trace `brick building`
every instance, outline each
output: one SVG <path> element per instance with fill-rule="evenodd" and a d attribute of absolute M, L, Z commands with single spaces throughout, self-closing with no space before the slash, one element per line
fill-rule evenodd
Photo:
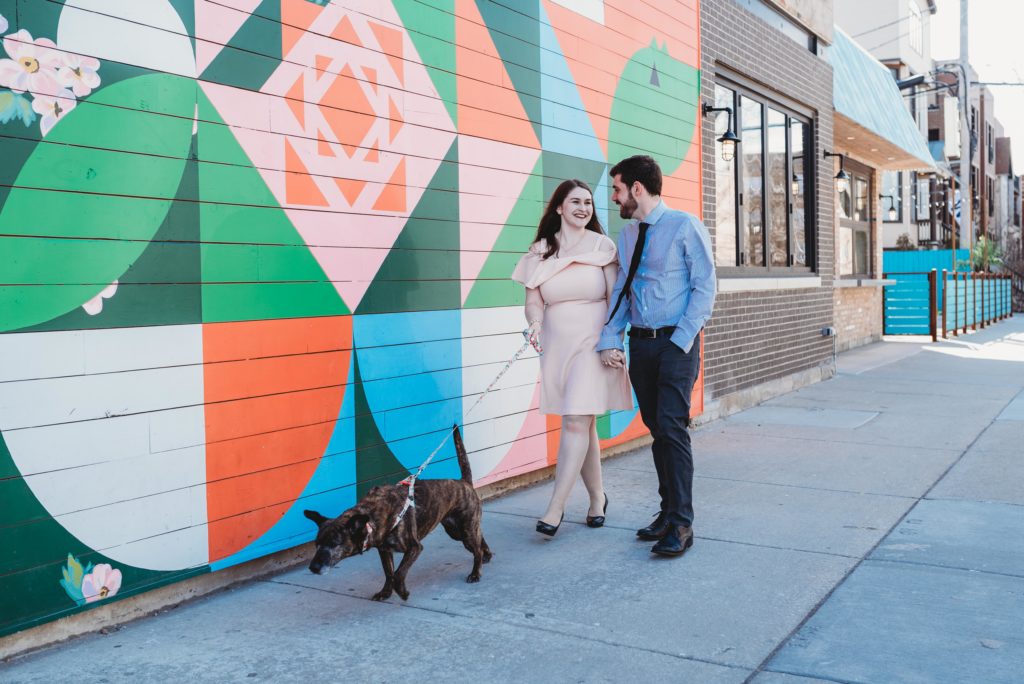
<path fill-rule="evenodd" d="M 821 334 L 833 322 L 834 238 L 833 234 L 834 190 L 831 165 L 822 162 L 822 152 L 832 144 L 832 69 L 823 56 L 823 45 L 832 41 L 832 2 L 763 2 L 759 0 L 707 0 L 701 3 L 702 101 L 728 111 L 711 112 L 704 117 L 703 146 L 704 219 L 712 236 L 720 287 L 714 315 L 705 333 L 705 411 L 709 416 L 720 415 L 792 387 L 828 377 L 832 372 L 833 342 Z M 736 147 L 735 160 L 724 159 L 722 137 L 730 123 L 741 141 Z"/>

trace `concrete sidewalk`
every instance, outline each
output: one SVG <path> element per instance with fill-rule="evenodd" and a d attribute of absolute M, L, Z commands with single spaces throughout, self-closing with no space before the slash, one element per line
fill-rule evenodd
<path fill-rule="evenodd" d="M 325 577 L 298 569 L 211 596 L 101 635 L 92 635 L 0 666 L 3 682 L 239 681 L 457 681 L 612 682 L 629 681 L 801 683 L 810 682 L 1021 682 L 1024 670 L 1024 317 L 1019 316 L 964 338 L 936 344 L 894 340 L 842 354 L 837 376 L 696 430 L 696 545 L 681 559 L 657 559 L 633 534 L 655 512 L 656 478 L 648 448 L 606 461 L 609 525 L 597 531 L 583 525 L 587 501 L 578 485 L 561 531 L 550 541 L 532 531 L 551 491 L 549 482 L 486 503 L 485 534 L 496 556 L 479 584 L 464 583 L 471 559 L 461 546 L 435 531 L 409 577 L 410 601 L 370 602 L 383 579 L 376 553 L 345 561 Z"/>

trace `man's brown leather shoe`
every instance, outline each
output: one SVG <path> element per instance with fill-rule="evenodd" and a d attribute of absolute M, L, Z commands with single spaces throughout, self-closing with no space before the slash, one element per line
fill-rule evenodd
<path fill-rule="evenodd" d="M 691 526 L 684 526 L 670 525 L 667 534 L 652 548 L 652 552 L 660 555 L 673 557 L 682 555 L 689 547 L 693 545 L 693 535 Z"/>
<path fill-rule="evenodd" d="M 662 539 L 668 532 L 670 527 L 665 516 L 664 512 L 659 512 L 654 521 L 646 527 L 637 530 L 636 535 L 640 540 L 649 541 L 657 541 Z"/>

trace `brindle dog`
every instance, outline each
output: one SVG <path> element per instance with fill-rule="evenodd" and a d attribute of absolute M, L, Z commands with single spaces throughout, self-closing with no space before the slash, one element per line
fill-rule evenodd
<path fill-rule="evenodd" d="M 479 497 L 472 485 L 472 472 L 457 424 L 453 429 L 455 448 L 463 479 L 417 480 L 415 488 L 415 507 L 409 509 L 396 528 L 395 523 L 406 500 L 408 487 L 402 484 L 375 487 L 355 506 L 331 520 L 314 511 L 306 510 L 304 515 L 317 524 L 319 529 L 315 540 L 316 552 L 308 568 L 314 573 L 322 574 L 346 557 L 362 553 L 372 547 L 378 549 L 385 576 L 385 585 L 372 599 L 379 601 L 387 600 L 394 590 L 404 601 L 410 596 L 405 584 L 406 574 L 423 549 L 421 541 L 440 523 L 451 538 L 461 542 L 473 554 L 474 564 L 466 582 L 479 582 L 481 564 L 491 561 L 492 554 L 481 532 L 482 507 Z M 393 551 L 403 552 L 403 558 L 396 571 L 393 564 Z"/>

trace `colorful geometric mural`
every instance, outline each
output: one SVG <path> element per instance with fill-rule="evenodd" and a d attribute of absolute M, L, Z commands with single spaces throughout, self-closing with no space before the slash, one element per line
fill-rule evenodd
<path fill-rule="evenodd" d="M 598 217 L 614 237 L 623 223 L 609 200 L 608 164 L 640 151 L 656 156 L 666 173 L 664 194 L 671 206 L 700 213 L 697 0 L 520 0 L 150 0 L 130 4 L 113 0 L 0 1 L 0 360 L 0 636 L 97 605 L 294 546 L 313 538 L 304 507 L 336 515 L 376 483 L 400 481 L 439 443 L 453 422 L 462 424 L 478 486 L 546 466 L 556 455 L 559 420 L 537 414 L 539 363 L 534 355 L 518 361 L 473 414 L 467 411 L 522 342 L 524 293 L 508 276 L 532 239 L 545 199 L 564 177 L 581 177 L 595 188 Z M 607 446 L 639 436 L 644 430 L 634 410 L 601 416 L 598 431 Z M 428 477 L 456 476 L 455 452 L 449 443 L 426 471 Z"/>

